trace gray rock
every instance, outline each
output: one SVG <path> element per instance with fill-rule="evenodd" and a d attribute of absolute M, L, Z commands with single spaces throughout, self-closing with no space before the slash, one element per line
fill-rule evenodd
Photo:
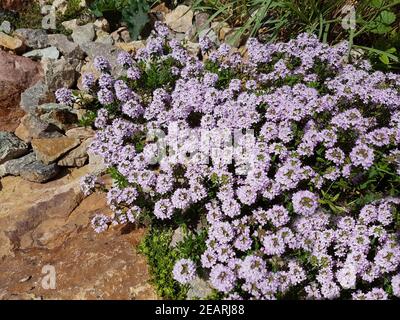
<path fill-rule="evenodd" d="M 200 12 L 195 14 L 195 25 L 197 29 L 197 30 L 201 30 L 210 28 L 211 24 L 209 20 L 210 16 L 208 13 L 204 12 Z"/>
<path fill-rule="evenodd" d="M 70 31 L 71 31 L 75 30 L 78 26 L 77 19 L 73 19 L 71 20 L 65 21 L 60 24 L 66 29 Z"/>
<path fill-rule="evenodd" d="M 172 236 L 171 242 L 170 243 L 170 247 L 172 248 L 176 247 L 179 242 L 183 241 L 186 234 L 185 234 L 184 230 L 181 226 L 176 229 L 175 230 Z"/>
<path fill-rule="evenodd" d="M 21 28 L 23 29 L 19 29 L 15 30 L 14 34 L 24 41 L 25 45 L 30 48 L 35 49 L 40 49 L 44 48 L 48 46 L 48 37 L 46 31 L 42 29 L 37 29 Z"/>
<path fill-rule="evenodd" d="M 72 108 L 68 106 L 57 103 L 46 103 L 44 104 L 38 105 L 36 108 L 36 113 L 40 115 L 45 114 L 43 113 L 48 113 L 55 110 L 72 110 Z"/>
<path fill-rule="evenodd" d="M 51 34 L 53 35 L 48 35 L 48 40 L 50 45 L 56 47 L 68 61 L 68 59 L 76 60 L 80 60 L 84 59 L 85 55 L 85 54 L 82 50 L 79 45 L 69 40 L 67 36 L 62 34 Z"/>
<path fill-rule="evenodd" d="M 63 87 L 70 88 L 75 84 L 76 80 L 76 73 L 74 65 L 72 64 L 63 57 L 58 60 L 42 59 L 42 66 L 45 73 L 45 77 L 46 83 L 50 91 L 54 92 L 58 89 Z"/>
<path fill-rule="evenodd" d="M 122 31 L 121 31 L 120 35 L 122 40 L 126 43 L 130 42 L 132 41 L 132 37 L 131 39 L 130 34 L 128 30 L 124 30 Z"/>
<path fill-rule="evenodd" d="M 20 156 L 25 155 L 28 151 L 28 145 L 17 137 L 12 133 L 8 132 L 0 132 L 0 164 L 4 163 L 9 160 L 20 157 Z"/>
<path fill-rule="evenodd" d="M 210 40 L 216 44 L 219 44 L 219 40 L 218 36 L 214 30 L 210 28 L 206 29 L 204 29 L 199 32 L 199 39 L 205 36 L 207 36 Z"/>
<path fill-rule="evenodd" d="M 198 276 L 197 276 L 192 280 L 189 285 L 189 289 L 187 293 L 187 300 L 200 299 L 205 299 L 212 294 L 213 290 L 209 283 L 203 279 Z"/>
<path fill-rule="evenodd" d="M 46 165 L 39 161 L 36 161 L 25 166 L 21 172 L 20 175 L 23 179 L 33 182 L 43 183 L 48 181 L 56 177 L 60 170 L 60 168 L 56 165 L 58 164 L 52 164 Z"/>
<path fill-rule="evenodd" d="M 58 59 L 60 54 L 56 47 L 52 46 L 44 49 L 38 49 L 27 52 L 28 53 L 23 54 L 23 56 L 33 59 L 40 59 L 44 58 L 51 59 Z"/>
<path fill-rule="evenodd" d="M 114 40 L 112 36 L 109 34 L 103 34 L 99 36 L 98 36 L 96 40 L 95 41 L 96 43 L 100 43 L 108 45 L 112 45 L 114 44 Z"/>
<path fill-rule="evenodd" d="M 75 43 L 80 45 L 89 42 L 93 41 L 95 37 L 95 31 L 93 23 L 88 23 L 88 24 L 81 26 L 76 27 L 73 31 L 72 35 L 71 35 L 73 40 Z"/>
<path fill-rule="evenodd" d="M 43 121 L 56 126 L 60 129 L 63 130 L 68 130 L 72 128 L 77 126 L 78 118 L 76 114 L 77 113 L 72 112 L 72 109 L 54 109 L 56 110 L 51 110 L 51 111 L 40 116 L 40 119 Z"/>
<path fill-rule="evenodd" d="M 37 161 L 36 158 L 35 154 L 32 152 L 20 158 L 16 159 L 10 160 L 3 164 L 3 166 L 5 170 L 5 175 L 10 175 L 19 176 L 21 171 L 23 167 L 29 164 L 33 163 Z"/>
<path fill-rule="evenodd" d="M 104 32 L 109 32 L 110 28 L 109 23 L 105 18 L 98 18 L 94 23 L 94 27 L 96 31 L 99 30 L 106 31 Z"/>
<path fill-rule="evenodd" d="M 42 183 L 47 181 L 55 177 L 59 172 L 59 167 L 55 164 L 46 165 L 41 162 L 37 160 L 35 155 L 33 152 L 23 157 L 8 161 L 2 165 L 3 167 L 3 175 L 9 175 L 20 176 L 24 179 L 29 181 Z"/>
<path fill-rule="evenodd" d="M 61 104 L 53 103 L 48 103 L 37 106 L 36 110 L 36 114 L 39 116 L 42 121 L 46 123 L 51 124 L 62 130 L 69 130 L 77 125 L 78 118 L 75 110 L 67 106 Z"/>
<path fill-rule="evenodd" d="M 36 106 L 40 104 L 50 100 L 51 95 L 48 87 L 43 80 L 39 80 L 36 84 L 24 91 L 21 95 L 20 106 L 27 113 L 31 112 L 35 112 Z"/>
<path fill-rule="evenodd" d="M 11 33 L 12 27 L 10 22 L 6 20 L 5 20 L 1 23 L 0 27 L 0 31 L 5 32 L 3 33 L 9 34 Z"/>
<path fill-rule="evenodd" d="M 94 153 L 89 150 L 88 151 L 90 172 L 97 175 L 103 173 L 107 168 L 106 163 L 105 165 L 104 160 L 101 156 Z"/>

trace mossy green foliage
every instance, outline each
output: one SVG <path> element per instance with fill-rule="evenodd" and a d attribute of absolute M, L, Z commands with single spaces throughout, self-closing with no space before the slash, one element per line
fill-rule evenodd
<path fill-rule="evenodd" d="M 15 29 L 26 28 L 38 29 L 42 27 L 42 21 L 43 17 L 41 13 L 41 9 L 38 3 L 35 2 L 24 7 L 18 12 L 4 12 L 0 17 L 0 21 L 6 20 L 10 22 Z"/>
<path fill-rule="evenodd" d="M 179 242 L 174 248 L 170 248 L 170 244 L 174 230 L 173 225 L 167 225 L 153 224 L 139 246 L 139 251 L 147 257 L 153 283 L 159 296 L 168 299 L 185 299 L 189 287 L 186 285 L 182 285 L 173 279 L 172 275 L 172 271 L 176 261 L 182 258 L 189 258 L 196 262 L 204 250 L 204 246 L 206 235 L 205 230 L 199 233 L 193 232 L 187 232 L 187 225 L 181 225 L 185 235 L 183 241 Z"/>

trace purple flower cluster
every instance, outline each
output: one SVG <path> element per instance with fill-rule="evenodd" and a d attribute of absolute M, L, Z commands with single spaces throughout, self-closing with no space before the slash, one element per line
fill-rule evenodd
<path fill-rule="evenodd" d="M 146 45 L 131 58 L 125 54 L 117 60 L 127 69 L 127 81 L 112 78 L 107 72 L 111 66 L 103 59 L 96 59 L 96 68 L 104 73 L 99 80 L 98 100 L 106 109 L 99 109 L 95 125 L 98 129 L 91 150 L 103 158 L 106 166 L 115 169 L 124 177 L 126 186 L 110 188 L 107 198 L 114 215 L 114 223 L 137 222 L 144 211 L 153 213 L 154 219 L 167 220 L 177 215 L 184 219 L 187 212 L 192 209 L 207 222 L 203 227 L 207 229 L 206 247 L 197 264 L 185 259 L 178 261 L 173 270 L 174 280 L 188 284 L 199 267 L 208 273 L 211 286 L 229 298 L 276 299 L 295 292 L 301 299 L 334 299 L 344 297 L 359 299 L 389 299 L 400 295 L 400 250 L 398 218 L 400 203 L 397 190 L 389 187 L 400 171 L 400 76 L 392 73 L 374 72 L 367 61 L 357 60 L 352 64 L 346 63 L 347 43 L 332 47 L 321 43 L 313 36 L 303 34 L 286 43 L 264 44 L 250 38 L 247 44 L 247 54 L 242 57 L 225 43 L 216 49 L 204 38 L 201 43 L 209 58 L 203 61 L 191 56 L 177 41 L 168 41 L 165 27 L 159 24 Z M 150 63 L 161 64 L 168 59 L 173 76 L 169 83 L 150 91 L 137 86 L 137 80 L 146 75 Z M 244 135 L 237 139 L 234 146 L 228 145 L 233 133 L 253 130 L 253 136 Z M 94 187 L 90 178 L 85 184 L 86 194 Z M 164 145 L 168 144 L 168 152 L 158 159 Z M 108 113 L 108 104 L 116 105 L 114 114 Z"/>
<path fill-rule="evenodd" d="M 193 280 L 196 274 L 196 267 L 192 260 L 186 259 L 181 259 L 176 262 L 174 267 L 173 270 L 173 278 L 177 281 L 182 284 L 186 284 Z"/>
<path fill-rule="evenodd" d="M 56 89 L 55 95 L 56 99 L 58 102 L 67 106 L 72 106 L 75 100 L 72 93 L 72 90 L 65 88 L 61 88 L 57 90 Z"/>

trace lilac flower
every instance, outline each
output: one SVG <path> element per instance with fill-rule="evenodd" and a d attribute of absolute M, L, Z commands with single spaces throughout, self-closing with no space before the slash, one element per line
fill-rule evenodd
<path fill-rule="evenodd" d="M 55 95 L 58 102 L 67 106 L 72 106 L 73 102 L 74 102 L 74 98 L 72 94 L 72 90 L 66 88 L 63 88 L 56 90 Z"/>
<path fill-rule="evenodd" d="M 182 284 L 186 284 L 193 280 L 196 274 L 196 269 L 195 265 L 192 260 L 186 259 L 179 259 L 175 264 L 173 270 L 173 278 L 177 281 Z"/>
<path fill-rule="evenodd" d="M 111 66 L 107 59 L 101 56 L 98 56 L 94 58 L 94 62 L 93 63 L 96 70 L 100 72 L 109 71 L 111 68 Z"/>
<path fill-rule="evenodd" d="M 172 203 L 167 199 L 162 199 L 155 203 L 154 213 L 157 218 L 162 219 L 166 219 L 170 218 L 173 214 L 174 210 L 173 211 Z"/>
<path fill-rule="evenodd" d="M 89 90 L 93 88 L 95 84 L 95 78 L 93 74 L 90 73 L 86 73 L 82 75 L 82 85 L 85 90 Z"/>
<path fill-rule="evenodd" d="M 117 58 L 117 62 L 122 66 L 127 67 L 131 67 L 133 63 L 133 59 L 131 55 L 129 53 L 125 52 L 121 52 L 118 56 Z"/>
<path fill-rule="evenodd" d="M 100 233 L 105 231 L 108 229 L 108 225 L 110 222 L 111 221 L 109 217 L 103 214 L 97 214 L 92 218 L 91 223 L 91 224 L 93 228 L 96 233 Z"/>
<path fill-rule="evenodd" d="M 247 44 L 248 57 L 243 57 L 227 44 L 216 47 L 206 39 L 201 39 L 203 57 L 191 56 L 183 44 L 174 39 L 170 40 L 165 26 L 157 23 L 144 48 L 137 51 L 135 58 L 140 64 L 134 66 L 132 57 L 124 53 L 119 60 L 127 69 L 127 81 L 113 78 L 110 73 L 111 66 L 99 58 L 97 62 L 101 74 L 97 85 L 90 86 L 99 103 L 105 106 L 98 110 L 94 125 L 97 131 L 90 150 L 103 159 L 105 166 L 118 171 L 121 180 L 107 192 L 107 202 L 114 215 L 112 220 L 98 224 L 103 231 L 109 224 L 136 223 L 146 211 L 167 223 L 175 213 L 206 236 L 200 244 L 204 249 L 199 264 L 177 262 L 173 277 L 186 284 L 197 266 L 202 274 L 209 274 L 209 282 L 224 298 L 275 299 L 295 296 L 300 299 L 339 299 L 351 295 L 355 299 L 383 299 L 396 297 L 399 293 L 400 244 L 394 223 L 400 204 L 398 197 L 384 197 L 393 188 L 387 184 L 400 172 L 400 106 L 400 75 L 373 70 L 370 63 L 355 58 L 351 64 L 345 60 L 349 45 L 343 43 L 333 46 L 319 42 L 315 35 L 302 34 L 286 43 L 262 43 L 250 38 Z M 171 75 L 161 87 L 156 85 L 157 81 L 135 81 L 150 74 L 145 66 L 168 67 Z M 371 188 L 361 189 L 356 186 L 364 179 L 366 171 L 379 162 L 387 164 L 379 173 L 384 179 L 370 180 Z M 340 193 L 340 197 L 331 199 L 334 204 L 319 209 L 320 198 L 327 190 Z M 84 188 L 87 194 L 94 191 L 99 183 L 88 179 Z M 371 200 L 359 209 L 357 199 L 371 194 Z M 376 286 L 384 284 L 387 292 Z"/>
<path fill-rule="evenodd" d="M 204 36 L 199 38 L 199 44 L 202 52 L 204 53 L 211 49 L 213 45 L 213 43 L 208 36 Z"/>
<path fill-rule="evenodd" d="M 131 66 L 127 71 L 127 77 L 132 80 L 136 80 L 140 79 L 141 74 L 140 69 L 134 66 Z"/>
<path fill-rule="evenodd" d="M 294 194 L 293 193 L 292 201 L 294 210 L 296 213 L 308 216 L 314 214 L 317 209 L 319 205 L 318 204 L 318 197 L 313 193 L 309 191 L 299 191 Z"/>
<path fill-rule="evenodd" d="M 111 89 L 113 86 L 114 80 L 112 76 L 106 73 L 102 73 L 100 76 L 98 81 L 101 88 L 107 89 Z"/>
<path fill-rule="evenodd" d="M 99 102 L 103 105 L 108 105 L 114 102 L 115 99 L 114 96 L 113 92 L 108 89 L 102 89 L 98 91 L 98 95 L 97 95 Z"/>
<path fill-rule="evenodd" d="M 235 280 L 236 277 L 231 269 L 221 264 L 217 264 L 211 269 L 210 276 L 210 281 L 213 287 L 220 291 L 227 293 L 231 291 L 233 289 Z"/>
<path fill-rule="evenodd" d="M 99 181 L 99 180 L 97 176 L 92 174 L 88 174 L 84 176 L 83 176 L 80 181 L 80 187 L 82 191 L 85 196 L 90 196 L 88 195 L 92 194 L 95 189 L 97 183 L 98 185 Z"/>
<path fill-rule="evenodd" d="M 351 157 L 352 163 L 356 166 L 361 166 L 365 169 L 367 169 L 372 166 L 372 165 L 374 161 L 374 151 L 366 145 L 362 144 L 359 144 L 354 147 L 350 154 L 350 159 Z"/>
<path fill-rule="evenodd" d="M 398 275 L 393 276 L 391 280 L 391 283 L 393 294 L 394 295 L 399 298 L 400 298 L 400 274 L 396 274 Z"/>

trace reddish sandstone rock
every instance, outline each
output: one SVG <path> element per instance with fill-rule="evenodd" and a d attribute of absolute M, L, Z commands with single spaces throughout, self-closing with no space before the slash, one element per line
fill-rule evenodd
<path fill-rule="evenodd" d="M 91 218 L 97 213 L 111 214 L 106 202 L 105 193 L 96 193 L 82 200 L 82 195 L 79 189 L 79 179 L 90 170 L 88 166 L 73 171 L 59 179 L 45 184 L 37 184 L 23 180 L 19 177 L 6 177 L 1 180 L 0 205 L 0 299 L 154 299 L 158 298 L 149 282 L 150 278 L 145 257 L 139 254 L 136 249 L 146 230 L 126 226 L 114 227 L 101 234 L 95 233 L 90 225 Z M 54 267 L 56 281 L 54 290 L 48 290 L 42 286 L 43 275 L 42 268 L 48 264 Z M 112 183 L 105 178 L 107 185 Z"/>
<path fill-rule="evenodd" d="M 22 9 L 28 4 L 33 2 L 33 0 L 1 0 L 0 4 L 0 8 L 8 10 L 18 11 Z"/>
<path fill-rule="evenodd" d="M 20 94 L 29 87 L 33 85 L 38 81 L 43 78 L 43 72 L 39 63 L 33 61 L 27 58 L 10 54 L 0 50 L 0 131 L 14 131 L 18 125 L 20 119 L 24 114 L 23 110 L 19 108 L 20 98 Z"/>

